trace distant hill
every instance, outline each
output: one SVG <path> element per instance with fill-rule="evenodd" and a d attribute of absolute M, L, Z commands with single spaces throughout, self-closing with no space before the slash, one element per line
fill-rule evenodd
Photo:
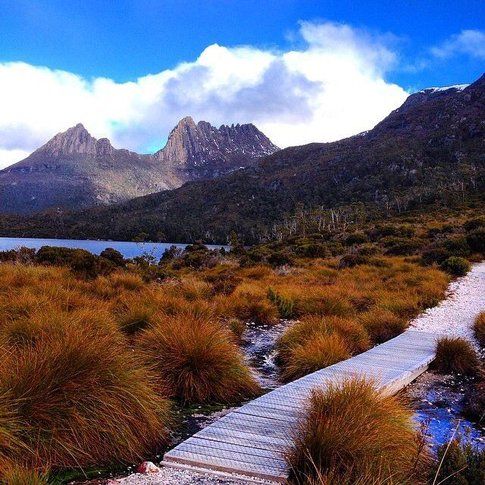
<path fill-rule="evenodd" d="M 142 155 L 126 150 L 113 148 L 108 139 L 94 139 L 81 123 L 58 134 L 28 157 L 0 172 L 0 212 L 25 214 L 48 209 L 81 209 L 97 205 L 104 205 L 126 201 L 135 197 L 178 187 L 187 181 L 213 178 L 253 164 L 258 158 L 275 152 L 278 148 L 252 124 L 215 127 L 203 121 L 197 124 L 188 116 L 181 120 L 170 134 L 166 146 L 153 155 Z"/>
<path fill-rule="evenodd" d="M 213 180 L 187 183 L 177 190 L 149 195 L 120 205 L 81 212 L 39 216 L 30 219 L 4 218 L 0 225 L 1 235 L 62 236 L 68 237 L 129 239 L 140 236 L 155 240 L 182 241 L 204 240 L 208 242 L 225 241 L 230 231 L 234 230 L 248 242 L 257 242 L 271 227 L 299 208 L 328 208 L 355 204 L 385 213 L 400 212 L 434 203 L 448 204 L 484 190 L 485 139 L 485 75 L 469 86 L 425 90 L 410 96 L 401 107 L 393 112 L 370 131 L 333 143 L 313 144 L 281 150 L 260 160 L 256 165 Z"/>

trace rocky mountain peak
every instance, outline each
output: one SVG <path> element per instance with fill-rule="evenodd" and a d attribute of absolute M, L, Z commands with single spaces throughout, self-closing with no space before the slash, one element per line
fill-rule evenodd
<path fill-rule="evenodd" d="M 191 117 L 185 117 L 178 123 L 169 136 L 166 146 L 154 155 L 163 163 L 183 169 L 189 169 L 206 166 L 233 169 L 251 164 L 260 157 L 274 153 L 278 148 L 260 131 L 253 124 L 221 125 L 218 129 L 205 121 L 200 121 L 196 124 Z"/>
<path fill-rule="evenodd" d="M 34 154 L 38 157 L 39 155 L 53 157 L 55 158 L 65 156 L 102 156 L 111 155 L 115 149 L 112 146 L 110 142 L 107 138 L 96 139 L 87 130 L 81 122 L 74 126 L 56 135 L 44 145 L 37 150 Z"/>
<path fill-rule="evenodd" d="M 37 152 L 47 153 L 52 156 L 82 154 L 90 154 L 94 155 L 96 152 L 96 146 L 97 140 L 93 137 L 90 134 L 82 124 L 80 123 L 56 135 L 42 147 Z"/>

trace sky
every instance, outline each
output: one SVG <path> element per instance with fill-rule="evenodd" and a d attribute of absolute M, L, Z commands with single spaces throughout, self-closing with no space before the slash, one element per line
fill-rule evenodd
<path fill-rule="evenodd" d="M 24 158 L 54 135 L 80 122 L 96 137 L 109 137 L 115 147 L 150 153 L 162 147 L 177 121 L 187 115 L 214 125 L 253 122 L 280 147 L 337 140 L 371 128 L 405 100 L 410 93 L 427 87 L 471 83 L 483 73 L 485 62 L 485 2 L 481 0 L 337 0 L 0 0 L 0 169 Z"/>

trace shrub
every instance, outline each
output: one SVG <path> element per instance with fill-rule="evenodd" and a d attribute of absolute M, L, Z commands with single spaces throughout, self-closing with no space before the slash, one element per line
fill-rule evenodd
<path fill-rule="evenodd" d="M 475 337 L 479 343 L 482 347 L 485 347 L 485 312 L 481 312 L 476 318 L 474 322 L 474 326 L 473 328 Z"/>
<path fill-rule="evenodd" d="M 113 248 L 106 248 L 100 253 L 100 257 L 104 258 L 108 260 L 114 264 L 116 266 L 120 267 L 124 267 L 126 263 L 124 258 L 122 254 L 118 251 Z"/>
<path fill-rule="evenodd" d="M 451 256 L 448 250 L 441 246 L 434 245 L 430 247 L 423 251 L 421 257 L 424 264 L 429 265 L 435 263 L 440 264 L 444 261 Z"/>
<path fill-rule="evenodd" d="M 421 483 L 423 468 L 428 464 L 428 456 L 424 448 L 423 440 L 415 430 L 412 418 L 412 411 L 408 409 L 394 396 L 385 397 L 368 382 L 355 379 L 338 384 L 332 384 L 324 391 L 314 391 L 310 399 L 309 408 L 297 429 L 293 444 L 286 454 L 290 468 L 292 481 L 298 483 L 342 484 L 413 483 Z"/>
<path fill-rule="evenodd" d="M 470 444 L 462 442 L 460 438 L 456 438 L 447 443 L 441 445 L 438 450 L 437 457 L 437 463 L 431 475 L 432 483 L 444 483 L 452 485 L 480 485 L 485 483 L 485 450 L 474 449 Z"/>
<path fill-rule="evenodd" d="M 206 281 L 212 284 L 212 293 L 214 294 L 231 295 L 235 290 L 238 285 L 242 282 L 242 278 L 236 275 L 234 271 L 225 269 L 226 270 L 219 271 L 215 273 L 207 274 L 205 278 Z"/>
<path fill-rule="evenodd" d="M 481 253 L 485 252 L 485 227 L 482 227 L 476 230 L 469 233 L 466 237 L 469 247 L 475 252 Z"/>
<path fill-rule="evenodd" d="M 150 328 L 139 335 L 136 343 L 146 356 L 148 363 L 153 366 L 167 385 L 172 395 L 184 403 L 233 402 L 255 395 L 259 392 L 259 388 L 234 341 L 233 337 L 227 329 L 207 317 L 186 313 L 171 317 L 162 318 Z"/>
<path fill-rule="evenodd" d="M 356 253 L 348 254 L 343 256 L 340 260 L 338 265 L 339 269 L 350 268 L 363 264 L 367 264 L 369 260 L 368 256 Z"/>
<path fill-rule="evenodd" d="M 400 334 L 406 329 L 407 325 L 406 321 L 404 319 L 397 316 L 387 309 L 376 308 L 363 314 L 358 318 L 368 333 L 373 343 L 382 343 Z"/>
<path fill-rule="evenodd" d="M 345 238 L 344 242 L 346 246 L 350 246 L 358 244 L 362 244 L 368 241 L 368 238 L 364 233 L 360 232 L 355 232 L 350 234 Z"/>
<path fill-rule="evenodd" d="M 163 397 L 163 390 L 148 370 L 139 363 L 140 359 L 125 344 L 121 337 L 105 330 L 66 325 L 61 332 L 46 332 L 30 344 L 12 348 L 0 364 L 0 395 L 5 396 L 10 411 L 23 427 L 16 436 L 31 453 L 16 455 L 17 460 L 23 465 L 34 468 L 48 464 L 55 468 L 73 468 L 106 465 L 115 462 L 130 462 L 140 459 L 166 441 L 169 416 L 168 401 Z"/>
<path fill-rule="evenodd" d="M 416 239 L 397 238 L 387 247 L 386 254 L 389 255 L 393 255 L 397 256 L 402 255 L 411 255 L 416 253 L 423 245 L 423 241 Z"/>
<path fill-rule="evenodd" d="M 455 276 L 463 276 L 467 274 L 471 267 L 469 262 L 465 258 L 454 256 L 452 256 L 447 259 L 441 264 L 441 268 L 448 273 Z"/>
<path fill-rule="evenodd" d="M 469 232 L 478 229 L 482 227 L 485 227 L 485 216 L 480 216 L 480 217 L 469 219 L 465 222 L 463 226 L 466 231 Z"/>
<path fill-rule="evenodd" d="M 290 265 L 294 264 L 293 258 L 291 256 L 288 252 L 284 251 L 276 251 L 278 252 L 273 252 L 267 257 L 267 261 L 271 266 L 276 267 L 286 265 Z"/>
<path fill-rule="evenodd" d="M 0 262 L 14 262 L 24 264 L 30 264 L 34 262 L 36 253 L 35 249 L 25 247 L 21 247 L 17 249 L 8 250 L 4 251 L 0 251 Z"/>
<path fill-rule="evenodd" d="M 282 374 L 283 380 L 290 381 L 308 374 L 346 359 L 350 357 L 350 352 L 344 340 L 340 335 L 335 333 L 328 335 L 320 334 L 308 339 L 301 344 L 295 346 L 290 349 L 284 359 Z"/>
<path fill-rule="evenodd" d="M 457 236 L 459 237 L 450 238 L 444 241 L 444 246 L 452 256 L 460 256 L 465 257 L 470 254 L 470 248 L 465 237 L 461 236 Z"/>
<path fill-rule="evenodd" d="M 432 366 L 440 373 L 447 374 L 452 374 L 456 373 L 468 375 L 474 375 L 479 367 L 479 360 L 475 351 L 469 342 L 462 338 L 443 337 L 438 340 L 436 350 L 436 356 Z"/>

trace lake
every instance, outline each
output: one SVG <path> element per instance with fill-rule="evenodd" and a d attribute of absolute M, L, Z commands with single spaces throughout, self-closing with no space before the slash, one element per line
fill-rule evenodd
<path fill-rule="evenodd" d="M 99 254 L 108 247 L 116 249 L 126 258 L 131 258 L 145 254 L 150 254 L 158 260 L 166 250 L 173 245 L 183 249 L 188 245 L 186 244 L 158 243 L 142 242 L 114 241 L 96 240 L 47 239 L 37 238 L 16 238 L 0 237 L 0 251 L 15 249 L 23 246 L 29 248 L 38 249 L 43 246 L 54 246 L 80 249 L 84 249 L 94 254 Z M 219 245 L 208 245 L 207 247 L 211 249 L 227 248 L 227 246 Z"/>

